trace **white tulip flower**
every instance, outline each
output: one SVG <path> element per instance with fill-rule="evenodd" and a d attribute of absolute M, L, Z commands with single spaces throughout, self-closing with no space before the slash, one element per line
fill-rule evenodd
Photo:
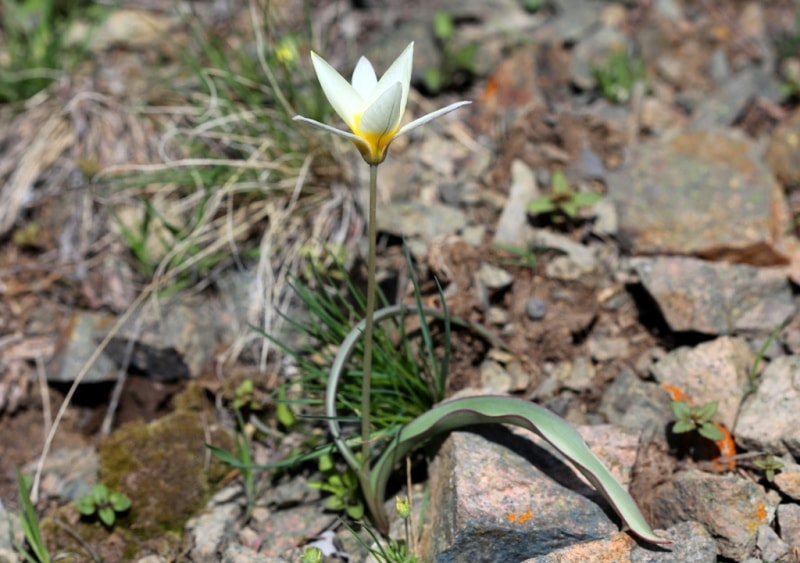
<path fill-rule="evenodd" d="M 362 55 L 354 69 L 351 84 L 323 59 L 315 53 L 311 53 L 313 65 L 324 93 L 336 112 L 344 121 L 349 128 L 348 132 L 302 116 L 295 116 L 294 119 L 346 138 L 354 143 L 368 164 L 377 165 L 385 159 L 388 147 L 394 139 L 438 117 L 470 103 L 465 101 L 455 103 L 419 118 L 401 127 L 400 123 L 406 107 L 409 92 L 413 59 L 413 45 L 412 41 L 378 81 L 373 65 Z"/>

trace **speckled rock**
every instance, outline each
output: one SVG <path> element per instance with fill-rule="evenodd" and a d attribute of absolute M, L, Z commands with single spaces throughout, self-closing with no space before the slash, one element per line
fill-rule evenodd
<path fill-rule="evenodd" d="M 656 140 L 644 143 L 635 148 L 628 166 L 609 176 L 608 194 L 618 208 L 620 234 L 636 254 L 685 254 L 762 265 L 786 263 L 787 259 L 776 246 L 776 240 L 785 231 L 789 217 L 787 205 L 780 187 L 759 155 L 758 147 L 730 129 L 681 134 L 667 140 Z"/>
<path fill-rule="evenodd" d="M 766 494 L 758 484 L 734 475 L 715 475 L 692 469 L 676 473 L 671 480 L 656 489 L 654 501 L 651 506 L 654 525 L 665 527 L 684 521 L 693 520 L 702 524 L 716 540 L 719 554 L 735 561 L 741 561 L 751 553 L 756 544 L 759 527 L 772 521 L 779 499 L 777 493 Z"/>
<path fill-rule="evenodd" d="M 789 119 L 780 125 L 773 131 L 765 157 L 766 161 L 779 180 L 788 186 L 800 186 L 800 110 L 796 110 Z"/>
<path fill-rule="evenodd" d="M 777 510 L 777 519 L 781 532 L 781 538 L 786 542 L 797 549 L 800 548 L 800 505 L 796 504 L 781 504 Z"/>
<path fill-rule="evenodd" d="M 790 546 L 780 538 L 773 528 L 765 524 L 758 527 L 757 546 L 761 561 L 772 562 L 781 560 L 789 554 Z"/>
<path fill-rule="evenodd" d="M 800 501 L 800 471 L 794 470 L 786 470 L 784 469 L 776 474 L 773 480 L 776 487 L 785 495 L 796 501 Z"/>
<path fill-rule="evenodd" d="M 628 369 L 623 368 L 618 376 L 608 388 L 604 394 L 598 411 L 605 416 L 609 422 L 631 430 L 642 430 L 649 425 L 653 425 L 658 428 L 664 428 L 672 416 L 670 409 L 671 400 L 667 391 L 660 386 L 652 382 L 644 381 Z"/>
<path fill-rule="evenodd" d="M 710 262 L 693 258 L 666 257 L 638 258 L 631 260 L 645 288 L 657 303 L 666 321 L 673 331 L 691 331 L 709 334 L 730 334 L 734 332 L 759 332 L 768 334 L 794 312 L 791 289 L 784 270 L 776 268 L 760 268 L 752 266 Z"/>
<path fill-rule="evenodd" d="M 431 515 L 422 542 L 423 560 L 442 562 L 466 561 L 472 559 L 499 561 L 518 561 L 585 541 L 611 538 L 619 529 L 604 511 L 605 501 L 571 469 L 543 446 L 543 441 L 529 432 L 515 429 L 513 433 L 498 427 L 490 428 L 480 433 L 454 432 L 444 442 L 431 469 Z M 580 428 L 590 446 L 623 484 L 629 480 L 638 442 L 638 435 L 607 426 Z"/>
<path fill-rule="evenodd" d="M 522 563 L 585 563 L 589 561 L 604 561 L 619 563 L 671 563 L 679 561 L 683 563 L 713 563 L 717 561 L 717 552 L 715 542 L 703 526 L 695 522 L 683 522 L 659 533 L 660 536 L 672 540 L 674 544 L 667 546 L 652 546 L 645 544 L 639 544 L 628 534 L 619 531 L 609 539 L 589 542 L 564 548 L 544 556 L 526 560 Z"/>
<path fill-rule="evenodd" d="M 759 378 L 756 391 L 743 402 L 734 433 L 738 443 L 748 450 L 759 450 L 774 454 L 783 454 L 788 451 L 796 458 L 800 456 L 800 428 L 797 424 L 797 412 L 800 405 L 800 356 L 783 356 L 770 363 Z"/>

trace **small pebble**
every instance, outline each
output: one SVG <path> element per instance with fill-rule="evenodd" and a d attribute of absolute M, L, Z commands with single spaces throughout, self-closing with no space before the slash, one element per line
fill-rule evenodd
<path fill-rule="evenodd" d="M 547 303 L 545 300 L 536 298 L 530 298 L 526 303 L 526 313 L 531 320 L 541 320 L 545 317 L 547 309 Z"/>

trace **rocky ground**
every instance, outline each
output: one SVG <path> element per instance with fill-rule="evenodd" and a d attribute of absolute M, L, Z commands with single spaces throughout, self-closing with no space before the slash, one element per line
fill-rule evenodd
<path fill-rule="evenodd" d="M 457 331 L 449 394 L 470 390 L 517 395 L 544 405 L 576 425 L 590 446 L 632 492 L 648 520 L 675 544 L 658 548 L 634 541 L 607 506 L 557 455 L 532 434 L 496 428 L 454 433 L 442 443 L 430 470 L 413 485 L 414 506 L 428 505 L 419 547 L 423 561 L 800 561 L 800 318 L 797 314 L 800 261 L 796 219 L 800 210 L 800 6 L 795 2 L 641 0 L 637 2 L 555 0 L 542 2 L 436 0 L 424 3 L 322 3 L 312 13 L 313 28 L 329 47 L 326 60 L 345 72 L 363 52 L 381 69 L 411 40 L 415 41 L 415 116 L 460 98 L 474 103 L 395 143 L 380 170 L 380 276 L 396 281 L 398 299 L 409 299 L 400 240 L 408 240 L 427 301 L 437 302 L 434 279 L 441 281 L 451 313 L 486 327 L 508 345 L 504 351 Z M 260 474 L 261 493 L 247 519 L 241 476 L 210 456 L 203 444 L 232 448 L 231 390 L 248 377 L 266 394 L 291 375 L 291 364 L 274 363 L 251 328 L 253 291 L 263 291 L 264 270 L 246 259 L 225 262 L 189 289 L 153 298 L 114 229 L 92 219 L 98 194 L 81 188 L 90 158 L 106 167 L 163 162 L 163 129 L 147 120 L 126 121 L 124 108 L 150 87 L 170 93 L 155 69 L 165 55 L 165 34 L 185 32 L 164 10 L 125 10 L 126 31 L 111 27 L 89 90 L 51 91 L 22 113 L 4 113 L 2 244 L 0 248 L 0 368 L 0 513 L 0 560 L 17 561 L 12 538 L 19 538 L 15 467 L 33 473 L 51 424 L 70 387 L 114 324 L 123 319 L 68 401 L 42 472 L 38 502 L 50 548 L 81 560 L 196 561 L 298 561 L 304 544 L 336 537 L 338 557 L 365 561 L 365 551 L 307 483 L 317 477 L 312 466 L 277 476 Z M 338 242 L 354 257 L 361 250 L 366 168 L 346 146 L 333 176 L 328 162 L 309 169 L 337 219 L 311 236 Z M 114 531 L 80 519 L 71 505 L 99 480 L 128 492 L 135 503 Z M 719 441 L 673 432 L 672 400 L 719 405 L 712 421 L 726 438 Z M 555 178 L 565 178 L 574 191 L 603 196 L 574 215 L 527 213 L 528 204 L 551 193 Z M 301 437 L 272 438 L 278 424 L 268 420 L 252 446 L 256 463 L 276 461 L 300 444 Z M 263 204 L 264 212 L 242 205 L 246 217 L 269 218 L 270 229 L 285 232 L 318 227 Z M 644 62 L 638 81 L 621 72 L 605 85 L 595 70 L 609 67 L 622 51 Z M 453 39 L 438 42 L 433 31 L 436 10 L 447 10 L 455 27 Z M 446 87 L 434 97 L 425 69 L 437 69 Z M 91 238 L 93 252 L 73 260 L 83 236 Z M 104 138 L 89 136 L 93 119 L 107 123 Z M 460 48 L 477 45 L 466 63 L 454 64 Z"/>

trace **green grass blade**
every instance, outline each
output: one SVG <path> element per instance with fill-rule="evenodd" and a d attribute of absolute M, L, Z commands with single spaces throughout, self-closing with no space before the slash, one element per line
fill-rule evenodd
<path fill-rule="evenodd" d="M 22 506 L 21 522 L 26 540 L 36 559 L 40 563 L 50 563 L 50 557 L 42 536 L 36 511 L 30 499 L 26 482 L 22 473 L 17 468 L 16 472 L 20 505 Z"/>

